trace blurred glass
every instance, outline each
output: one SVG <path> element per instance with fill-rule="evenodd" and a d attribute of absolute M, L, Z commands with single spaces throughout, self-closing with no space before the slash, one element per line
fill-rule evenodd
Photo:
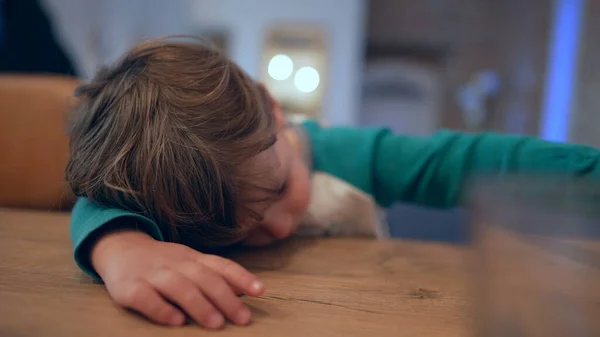
<path fill-rule="evenodd" d="M 479 180 L 473 187 L 470 197 L 474 228 L 474 273 L 473 284 L 476 336 L 497 337 L 519 336 L 536 337 L 556 337 L 600 336 L 600 181 L 578 180 L 561 178 L 520 176 L 511 178 Z"/>

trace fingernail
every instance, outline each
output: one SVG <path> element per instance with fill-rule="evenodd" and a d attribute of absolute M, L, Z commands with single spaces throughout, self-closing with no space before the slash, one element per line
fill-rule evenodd
<path fill-rule="evenodd" d="M 224 321 L 224 319 L 222 315 L 218 314 L 212 314 L 209 318 L 207 324 L 208 324 L 208 328 L 211 328 L 215 329 L 219 328 L 223 325 Z"/>
<path fill-rule="evenodd" d="M 262 291 L 264 286 L 262 282 L 257 280 L 258 281 L 254 281 L 251 286 L 252 290 L 253 290 L 257 292 Z"/>
<path fill-rule="evenodd" d="M 169 321 L 171 325 L 182 325 L 185 321 L 185 316 L 180 313 L 175 313 L 170 317 Z"/>
<path fill-rule="evenodd" d="M 248 308 L 243 308 L 245 309 L 240 310 L 237 315 L 237 319 L 236 320 L 237 324 L 241 324 L 244 325 L 249 323 L 251 318 L 251 313 Z"/>

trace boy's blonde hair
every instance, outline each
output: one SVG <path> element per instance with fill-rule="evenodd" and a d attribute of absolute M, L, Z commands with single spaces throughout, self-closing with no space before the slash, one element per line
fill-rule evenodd
<path fill-rule="evenodd" d="M 258 85 L 240 68 L 219 51 L 202 43 L 176 42 L 158 39 L 140 44 L 131 50 L 118 62 L 109 69 L 101 70 L 91 82 L 77 88 L 76 95 L 79 99 L 70 130 L 71 142 L 71 157 L 66 170 L 66 177 L 76 195 L 87 197 L 104 207 L 117 207 L 146 215 L 158 223 L 171 240 L 193 245 L 211 246 L 230 242 L 241 234 L 243 226 L 238 226 L 240 212 L 258 217 L 258 213 L 239 206 L 246 205 L 250 198 L 249 187 L 258 187 L 248 167 L 251 159 L 274 143 L 276 130 L 270 97 L 264 88 Z"/>

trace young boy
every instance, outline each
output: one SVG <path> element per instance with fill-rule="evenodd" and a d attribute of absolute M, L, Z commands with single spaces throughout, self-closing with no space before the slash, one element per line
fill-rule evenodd
<path fill-rule="evenodd" d="M 159 324 L 182 325 L 187 316 L 206 328 L 220 328 L 226 318 L 239 325 L 250 323 L 250 312 L 236 295 L 243 294 L 257 296 L 263 293 L 263 284 L 253 275 L 232 261 L 207 253 L 216 248 L 235 244 L 264 245 L 289 236 L 304 222 L 336 233 L 385 235 L 385 227 L 378 224 L 376 206 L 386 207 L 398 201 L 436 207 L 452 207 L 459 203 L 466 179 L 480 173 L 496 174 L 553 172 L 573 176 L 599 176 L 600 151 L 587 147 L 552 143 L 530 138 L 487 133 L 469 134 L 447 131 L 425 138 L 396 135 L 385 129 L 323 128 L 311 121 L 295 127 L 287 126 L 281 109 L 264 88 L 256 83 L 228 58 L 213 49 L 197 44 L 159 40 L 138 45 L 112 68 L 99 73 L 92 82 L 78 88 L 79 105 L 71 129 L 71 158 L 65 174 L 75 193 L 81 197 L 73 211 L 71 229 L 75 260 L 85 273 L 103 280 L 111 297 L 117 304 L 138 311 Z"/>

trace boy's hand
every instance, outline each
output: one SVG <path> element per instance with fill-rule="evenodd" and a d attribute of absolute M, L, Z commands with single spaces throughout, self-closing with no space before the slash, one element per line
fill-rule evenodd
<path fill-rule="evenodd" d="M 186 320 L 184 312 L 200 325 L 214 329 L 221 327 L 224 323 L 224 316 L 237 325 L 247 325 L 251 319 L 251 312 L 236 295 L 243 293 L 253 296 L 260 296 L 265 290 L 258 278 L 234 262 L 214 255 L 203 254 L 182 245 L 156 241 L 146 234 L 134 231 L 125 231 L 106 234 L 94 246 L 91 256 L 93 266 L 102 278 L 112 299 L 119 305 L 139 312 L 157 323 L 171 325 L 182 325 Z"/>

